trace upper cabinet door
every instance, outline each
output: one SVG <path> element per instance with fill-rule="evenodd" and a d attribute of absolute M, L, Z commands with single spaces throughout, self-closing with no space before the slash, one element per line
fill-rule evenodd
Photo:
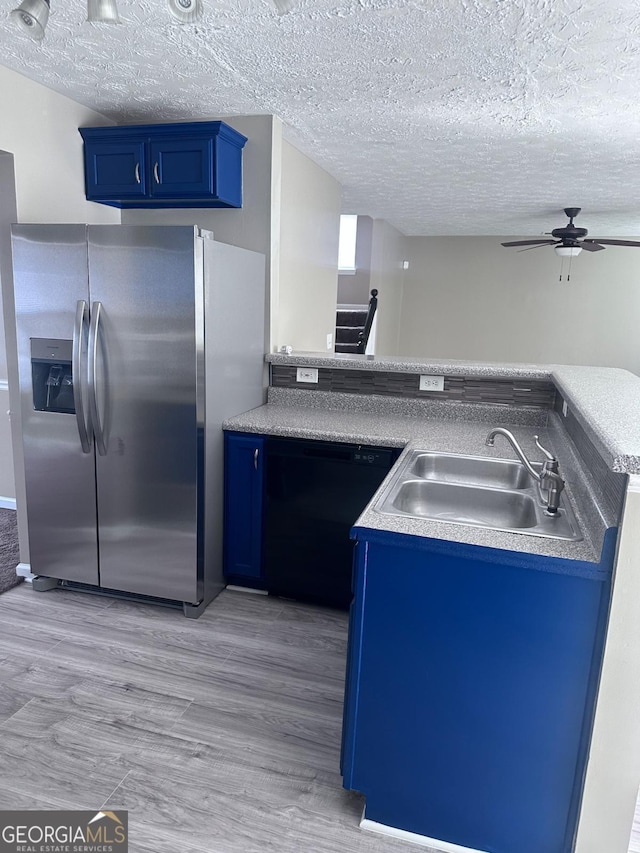
<path fill-rule="evenodd" d="M 85 158 L 86 192 L 88 199 L 104 199 L 139 198 L 146 194 L 145 142 L 141 140 L 97 142 L 85 142 Z"/>
<path fill-rule="evenodd" d="M 170 198 L 196 196 L 201 197 L 215 197 L 213 173 L 214 142 L 212 138 L 164 139 L 160 138 L 150 141 L 150 196 L 160 198 L 165 197 Z"/>

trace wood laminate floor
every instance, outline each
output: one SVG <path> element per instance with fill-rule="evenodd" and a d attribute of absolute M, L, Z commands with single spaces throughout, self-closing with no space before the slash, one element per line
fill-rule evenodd
<path fill-rule="evenodd" d="M 408 853 L 422 848 L 363 832 L 358 828 L 362 798 L 343 790 L 338 770 L 347 628 L 346 614 L 226 590 L 197 622 L 185 619 L 179 611 L 62 591 L 35 593 L 25 584 L 0 596 L 0 808 L 129 809 L 130 853 Z M 629 852 L 640 853 L 640 803 Z"/>
<path fill-rule="evenodd" d="M 63 591 L 35 593 L 26 583 L 0 596 L 0 808 L 129 809 L 130 853 L 400 853 L 421 848 L 360 831 L 358 824 L 362 809 L 362 798 L 343 790 L 338 770 L 347 628 L 347 614 L 226 590 L 197 621 L 187 620 L 177 611 Z"/>

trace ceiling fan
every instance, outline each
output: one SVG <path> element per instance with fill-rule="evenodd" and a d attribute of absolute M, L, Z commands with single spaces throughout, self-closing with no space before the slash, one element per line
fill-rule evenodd
<path fill-rule="evenodd" d="M 546 246 L 553 246 L 555 251 L 558 255 L 572 257 L 578 255 L 583 249 L 590 252 L 602 251 L 607 245 L 640 247 L 640 242 L 636 241 L 601 238 L 587 238 L 588 230 L 574 225 L 574 220 L 581 211 L 579 207 L 568 207 L 563 209 L 570 222 L 565 227 L 552 230 L 550 236 L 555 239 L 536 239 L 520 241 L 505 242 L 500 245 L 505 247 L 526 246 L 531 249 Z M 520 251 L 527 251 L 527 248 Z"/>

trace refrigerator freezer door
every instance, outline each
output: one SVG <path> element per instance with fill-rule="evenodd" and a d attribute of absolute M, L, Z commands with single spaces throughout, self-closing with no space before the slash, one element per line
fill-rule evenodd
<path fill-rule="evenodd" d="M 86 363 L 86 344 L 76 340 L 82 351 L 73 355 L 72 349 L 78 302 L 88 298 L 86 227 L 82 225 L 17 225 L 12 228 L 16 318 L 31 571 L 35 574 L 95 585 L 99 584 L 96 526 L 94 455 L 92 448 L 81 445 L 80 425 L 73 410 L 74 402 L 82 392 L 77 369 L 78 361 Z"/>
<path fill-rule="evenodd" d="M 101 587 L 194 603 L 201 597 L 197 572 L 198 453 L 203 434 L 198 428 L 198 392 L 204 393 L 197 380 L 196 364 L 203 339 L 203 312 L 196 310 L 195 292 L 194 228 L 184 227 L 89 226 L 89 258 L 92 331 L 95 335 L 95 374 L 91 377 L 96 397 L 91 406 L 98 421 L 94 429 L 104 437 L 104 454 L 96 453 L 96 469 Z M 96 322 L 96 303 L 101 303 L 99 318 Z"/>

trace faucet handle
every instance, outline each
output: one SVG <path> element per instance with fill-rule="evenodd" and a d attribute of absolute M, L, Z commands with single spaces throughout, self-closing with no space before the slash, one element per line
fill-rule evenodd
<path fill-rule="evenodd" d="M 548 461 L 553 462 L 557 461 L 556 457 L 549 451 L 541 445 L 538 435 L 534 435 L 535 443 L 538 448 L 545 456 Z"/>

